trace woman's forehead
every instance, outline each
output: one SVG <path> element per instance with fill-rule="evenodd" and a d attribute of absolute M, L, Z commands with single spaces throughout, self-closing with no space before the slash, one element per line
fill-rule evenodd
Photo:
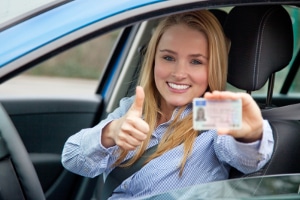
<path fill-rule="evenodd" d="M 203 56 L 207 58 L 208 57 L 207 52 L 208 54 L 208 42 L 206 37 L 204 33 L 199 31 L 195 29 L 190 28 L 187 26 L 183 24 L 179 24 L 170 27 L 164 32 L 160 39 L 157 46 L 157 50 L 164 50 L 175 51 L 175 49 L 177 53 L 178 50 L 187 52 L 188 54 L 195 55 L 201 54 Z"/>

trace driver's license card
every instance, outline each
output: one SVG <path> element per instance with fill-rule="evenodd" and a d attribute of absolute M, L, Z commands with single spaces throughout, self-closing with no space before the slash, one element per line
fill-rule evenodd
<path fill-rule="evenodd" d="M 209 100 L 202 98 L 194 98 L 193 103 L 193 128 L 196 130 L 203 130 L 223 128 L 234 129 L 240 129 L 242 124 L 242 107 L 240 99 L 236 100 Z"/>

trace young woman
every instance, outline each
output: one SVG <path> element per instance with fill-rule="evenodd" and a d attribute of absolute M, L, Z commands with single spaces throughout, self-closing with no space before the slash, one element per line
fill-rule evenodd
<path fill-rule="evenodd" d="M 212 181 L 220 180 L 228 178 L 230 168 L 234 167 L 244 173 L 250 173 L 258 170 L 267 163 L 273 151 L 273 137 L 269 123 L 262 118 L 260 111 L 254 100 L 246 93 L 224 92 L 226 82 L 227 66 L 228 42 L 217 19 L 208 11 L 203 10 L 173 15 L 162 20 L 156 29 L 148 45 L 139 81 L 135 96 L 122 99 L 118 108 L 96 126 L 88 129 L 84 129 L 69 138 L 64 147 L 62 157 L 64 167 L 75 173 L 85 176 L 92 177 L 104 173 L 105 177 L 117 166 L 129 166 L 142 156 L 146 149 L 158 144 L 156 152 L 152 154 L 141 169 L 125 180 L 115 189 L 111 199 L 115 199 L 137 197 L 164 192 L 169 190 Z M 208 130 L 200 133 L 193 129 L 192 101 L 194 97 L 202 97 L 209 99 L 242 99 L 243 119 L 242 129 L 237 130 Z M 125 165 L 121 163 L 128 160 Z"/>

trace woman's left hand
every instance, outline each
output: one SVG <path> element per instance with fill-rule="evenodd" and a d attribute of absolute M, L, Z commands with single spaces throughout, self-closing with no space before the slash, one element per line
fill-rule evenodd
<path fill-rule="evenodd" d="M 226 134 L 231 135 L 239 141 L 244 142 L 253 142 L 262 138 L 263 126 L 263 120 L 260 109 L 254 100 L 249 94 L 245 93 L 237 93 L 226 91 L 215 91 L 211 92 L 206 92 L 204 96 L 205 99 L 216 100 L 224 100 L 229 99 L 233 100 L 240 99 L 242 100 L 242 128 L 237 130 L 221 129 L 217 130 L 218 134 L 222 135 Z"/>

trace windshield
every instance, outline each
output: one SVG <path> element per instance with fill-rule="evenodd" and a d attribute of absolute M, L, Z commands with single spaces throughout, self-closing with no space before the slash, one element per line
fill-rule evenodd
<path fill-rule="evenodd" d="M 199 199 L 299 199 L 300 189 L 300 174 L 290 174 L 288 175 L 275 175 L 269 176 L 253 177 L 238 179 L 232 179 L 223 181 L 219 181 L 206 184 L 202 184 L 189 187 L 150 197 L 145 199 L 152 200 L 161 200 L 159 199 L 168 200 Z"/>
<path fill-rule="evenodd" d="M 1 0 L 0 3 L 0 30 L 19 22 L 20 20 L 31 17 L 40 12 L 46 9 L 48 9 L 54 6 L 66 1 L 67 0 Z"/>

